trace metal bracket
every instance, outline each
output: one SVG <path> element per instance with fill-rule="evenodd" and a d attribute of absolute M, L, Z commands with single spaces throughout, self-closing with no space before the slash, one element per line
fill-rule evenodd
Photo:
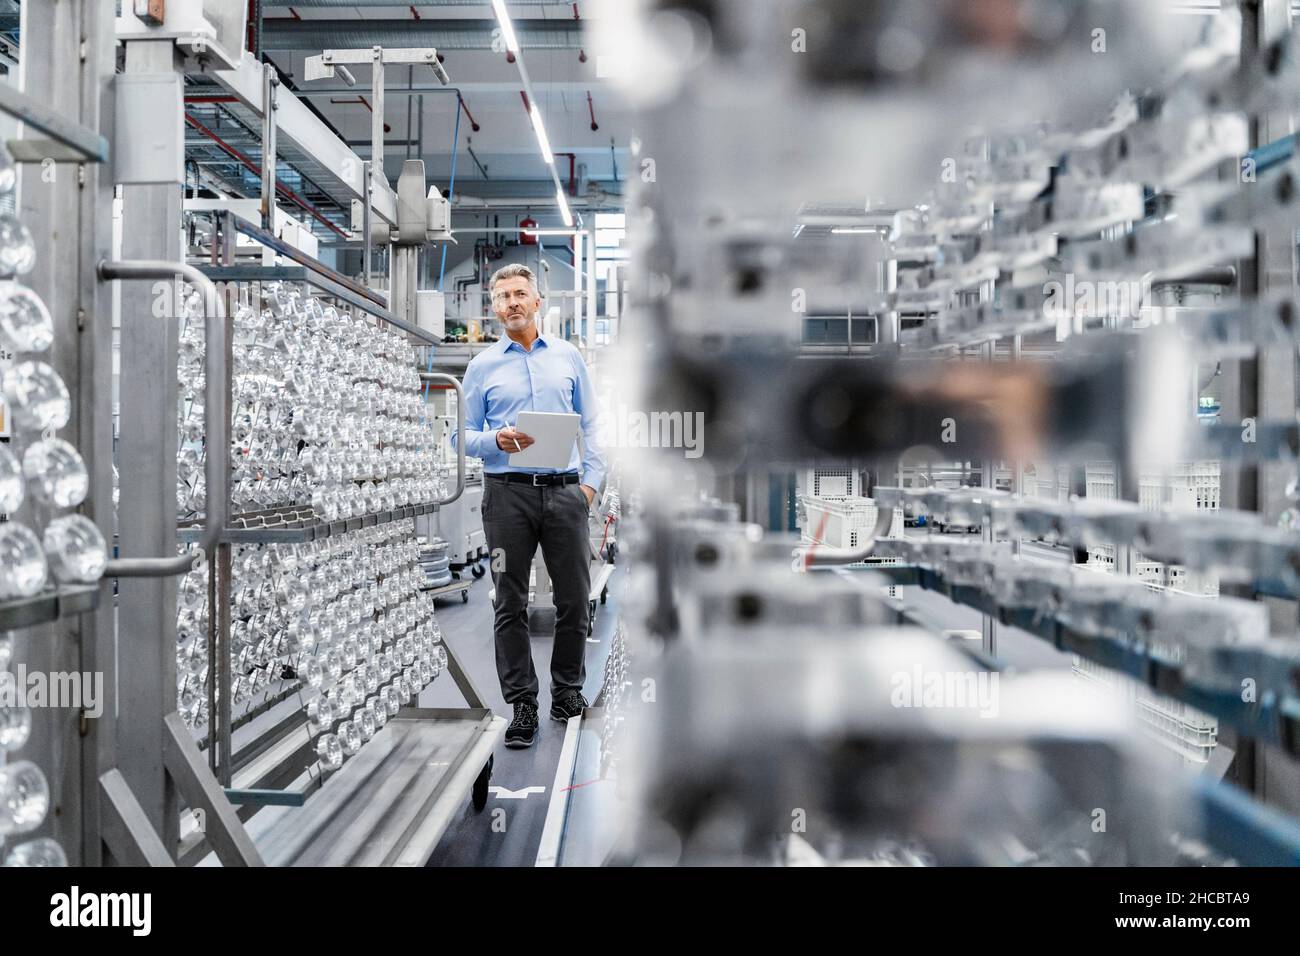
<path fill-rule="evenodd" d="M 67 119 L 26 94 L 7 84 L 0 84 L 0 110 L 46 135 L 50 139 L 26 140 L 12 140 L 7 144 L 18 162 L 41 162 L 46 158 L 92 162 L 106 162 L 109 155 L 108 140 L 93 130 Z M 46 151 L 46 145 L 51 143 L 58 149 Z"/>
<path fill-rule="evenodd" d="M 117 862 L 126 866 L 176 866 L 174 861 L 148 819 L 121 771 L 114 767 L 100 776 L 101 803 L 101 830 L 104 843 Z"/>
<path fill-rule="evenodd" d="M 443 645 L 447 653 L 447 668 L 467 704 L 472 708 L 488 708 L 468 674 L 464 671 L 450 645 L 444 640 Z"/>
<path fill-rule="evenodd" d="M 387 182 L 384 171 L 384 87 L 385 65 L 428 65 L 445 87 L 450 81 L 449 75 L 437 58 L 437 51 L 434 47 L 386 49 L 378 45 L 367 48 L 325 50 L 320 54 L 305 58 L 304 77 L 307 82 L 334 77 L 340 69 L 349 87 L 356 82 L 346 66 L 371 65 L 372 104 L 372 135 L 370 164 L 371 170 Z"/>
<path fill-rule="evenodd" d="M 220 449 L 227 448 L 230 414 L 227 402 L 226 384 L 228 375 L 226 342 L 227 328 L 224 307 L 215 284 L 196 268 L 185 263 L 148 260 L 98 263 L 98 277 L 104 281 L 184 278 L 203 291 L 205 337 L 205 400 L 208 447 Z M 229 468 L 225 455 L 207 455 L 205 476 L 207 493 L 204 530 L 201 547 L 210 562 L 228 518 L 229 496 L 228 490 Z M 121 558 L 109 560 L 104 577 L 169 577 L 187 573 L 193 568 L 193 555 L 184 554 L 177 556 L 150 558 Z"/>
<path fill-rule="evenodd" d="M 465 428 L 464 405 L 464 395 L 459 381 L 451 374 L 431 372 L 420 372 L 420 380 L 427 382 L 442 382 L 453 388 L 457 395 L 457 436 L 461 439 L 457 443 L 457 479 L 455 491 L 448 497 L 436 503 L 440 507 L 456 501 L 463 494 L 465 486 L 466 458 L 463 437 Z"/>
<path fill-rule="evenodd" d="M 222 864 L 228 866 L 263 866 L 262 857 L 240 821 L 233 806 L 210 773 L 199 750 L 184 725 L 178 713 L 173 712 L 164 718 L 164 765 L 190 807 L 203 810 L 206 815 L 205 835 Z"/>

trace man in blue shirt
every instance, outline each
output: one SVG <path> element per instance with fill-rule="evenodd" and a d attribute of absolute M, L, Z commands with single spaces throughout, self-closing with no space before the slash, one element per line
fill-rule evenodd
<path fill-rule="evenodd" d="M 538 726 L 538 680 L 533 663 L 527 611 L 531 563 L 540 543 L 552 584 L 556 618 L 551 664 L 551 716 L 562 721 L 581 713 L 587 702 L 581 692 L 585 677 L 585 656 L 590 578 L 589 509 L 605 477 L 606 464 L 596 442 L 597 408 L 589 373 L 578 349 L 560 338 L 540 334 L 535 320 L 542 304 L 534 273 L 524 265 L 503 266 L 489 281 L 494 311 L 505 327 L 506 336 L 471 360 L 464 375 L 465 454 L 484 460 L 485 483 L 482 511 L 496 594 L 494 631 L 497 668 L 504 699 L 514 707 L 514 718 L 504 735 L 508 748 L 531 746 Z M 508 456 L 533 444 L 533 438 L 514 427 L 520 411 L 578 413 L 581 417 L 581 454 L 576 443 L 567 469 L 514 467 Z M 453 433 L 453 448 L 462 437 Z"/>

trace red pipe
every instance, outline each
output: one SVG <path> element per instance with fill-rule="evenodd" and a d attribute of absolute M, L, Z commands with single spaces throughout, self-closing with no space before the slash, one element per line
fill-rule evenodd
<path fill-rule="evenodd" d="M 354 100 L 331 98 L 330 103 L 336 105 L 354 105 L 359 104 L 365 106 L 373 115 L 373 109 L 370 103 L 363 96 L 359 96 Z M 384 133 L 392 133 L 391 125 L 384 123 Z"/>
<path fill-rule="evenodd" d="M 226 142 L 215 132 L 187 113 L 185 118 L 188 123 L 213 141 L 225 152 L 234 158 L 254 174 L 261 176 L 263 171 L 247 156 Z M 278 193 L 282 194 L 323 224 L 345 239 L 350 238 L 347 232 L 341 229 L 328 219 L 307 201 L 277 179 L 276 185 Z"/>
<path fill-rule="evenodd" d="M 184 99 L 186 103 L 209 104 L 222 104 L 238 102 L 238 98 L 232 95 L 187 95 Z"/>
<path fill-rule="evenodd" d="M 569 186 L 569 195 L 573 196 L 576 195 L 576 177 L 575 172 L 576 154 L 571 152 L 553 152 L 554 156 L 565 156 L 569 158 L 570 167 Z"/>
<path fill-rule="evenodd" d="M 572 4 L 573 8 L 573 18 L 576 22 L 580 22 L 580 18 L 577 1 Z M 584 48 L 579 48 L 579 62 L 584 63 L 587 61 L 587 56 Z"/>
<path fill-rule="evenodd" d="M 466 116 L 469 120 L 473 131 L 477 133 L 480 129 L 480 126 L 470 112 L 462 96 L 458 93 L 458 99 L 460 107 L 464 112 Z"/>

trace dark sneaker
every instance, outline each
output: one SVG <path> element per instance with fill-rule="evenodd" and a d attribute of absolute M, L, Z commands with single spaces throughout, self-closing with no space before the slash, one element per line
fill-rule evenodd
<path fill-rule="evenodd" d="M 567 720 L 575 716 L 579 716 L 589 704 L 579 691 L 572 690 L 565 693 L 553 702 L 550 713 L 552 718 L 558 720 Z"/>
<path fill-rule="evenodd" d="M 522 702 L 514 704 L 514 716 L 505 733 L 505 743 L 507 747 L 516 749 L 529 747 L 533 744 L 538 726 L 538 712 L 535 705 L 527 702 Z"/>

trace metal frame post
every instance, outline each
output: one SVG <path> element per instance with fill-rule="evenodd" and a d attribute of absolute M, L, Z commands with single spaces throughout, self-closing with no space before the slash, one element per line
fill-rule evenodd
<path fill-rule="evenodd" d="M 29 156 L 14 154 L 23 163 L 17 214 L 31 233 L 39 254 L 34 269 L 22 281 L 43 299 L 54 320 L 55 339 L 48 359 L 70 389 L 73 415 L 61 434 L 81 451 L 90 479 L 89 493 L 80 511 L 95 522 L 107 541 L 112 541 L 112 331 L 110 298 L 97 282 L 94 269 L 97 253 L 111 242 L 112 173 L 108 164 L 84 161 L 99 158 L 57 150 L 57 141 L 38 137 L 49 129 L 27 122 L 22 142 L 37 150 Z M 100 865 L 103 861 L 99 775 L 115 764 L 116 666 L 111 588 L 101 582 L 98 610 L 47 625 L 14 632 L 15 653 L 31 670 L 85 672 L 102 676 L 104 713 L 96 720 L 79 711 L 34 707 L 31 739 L 22 752 L 45 771 L 58 814 L 51 812 L 40 832 L 57 838 L 73 865 Z M 73 0 L 62 3 L 27 3 L 21 7 L 21 87 L 38 97 L 51 125 L 67 120 L 96 135 L 103 126 L 111 127 L 114 60 L 114 10 L 96 0 Z M 33 504 L 23 508 L 43 521 L 56 515 Z M 57 160 L 54 166 L 25 164 L 41 162 L 41 154 Z"/>
<path fill-rule="evenodd" d="M 598 313 L 597 303 L 598 285 L 596 273 L 597 263 L 594 218 L 590 234 L 586 241 L 587 261 L 587 279 L 586 315 L 580 340 L 590 348 Z"/>
<path fill-rule="evenodd" d="M 384 169 L 384 91 L 385 71 L 383 47 L 375 46 L 371 49 L 372 61 L 372 96 L 371 167 L 372 173 L 377 169 L 387 184 L 387 179 Z"/>
<path fill-rule="evenodd" d="M 266 63 L 263 67 L 263 101 L 265 105 L 262 120 L 262 142 L 261 161 L 262 165 L 261 202 L 262 228 L 275 232 L 277 161 L 278 92 L 280 85 L 278 73 L 273 65 Z"/>
<path fill-rule="evenodd" d="M 179 325 L 175 318 L 155 319 L 153 283 L 124 283 L 121 289 L 120 516 L 120 550 L 124 557 L 176 554 L 177 357 Z M 119 583 L 120 697 L 131 702 L 118 713 L 120 736 L 132 743 L 118 754 L 118 762 L 148 821 L 170 851 L 178 845 L 180 804 L 163 762 L 165 717 L 176 708 L 175 620 L 177 583 L 174 577 L 122 578 Z M 181 261 L 183 254 L 181 234 L 182 189 L 170 184 L 123 186 L 123 257 L 129 259 Z M 139 40 L 126 43 L 127 74 L 169 73 L 179 69 L 172 40 Z"/>

